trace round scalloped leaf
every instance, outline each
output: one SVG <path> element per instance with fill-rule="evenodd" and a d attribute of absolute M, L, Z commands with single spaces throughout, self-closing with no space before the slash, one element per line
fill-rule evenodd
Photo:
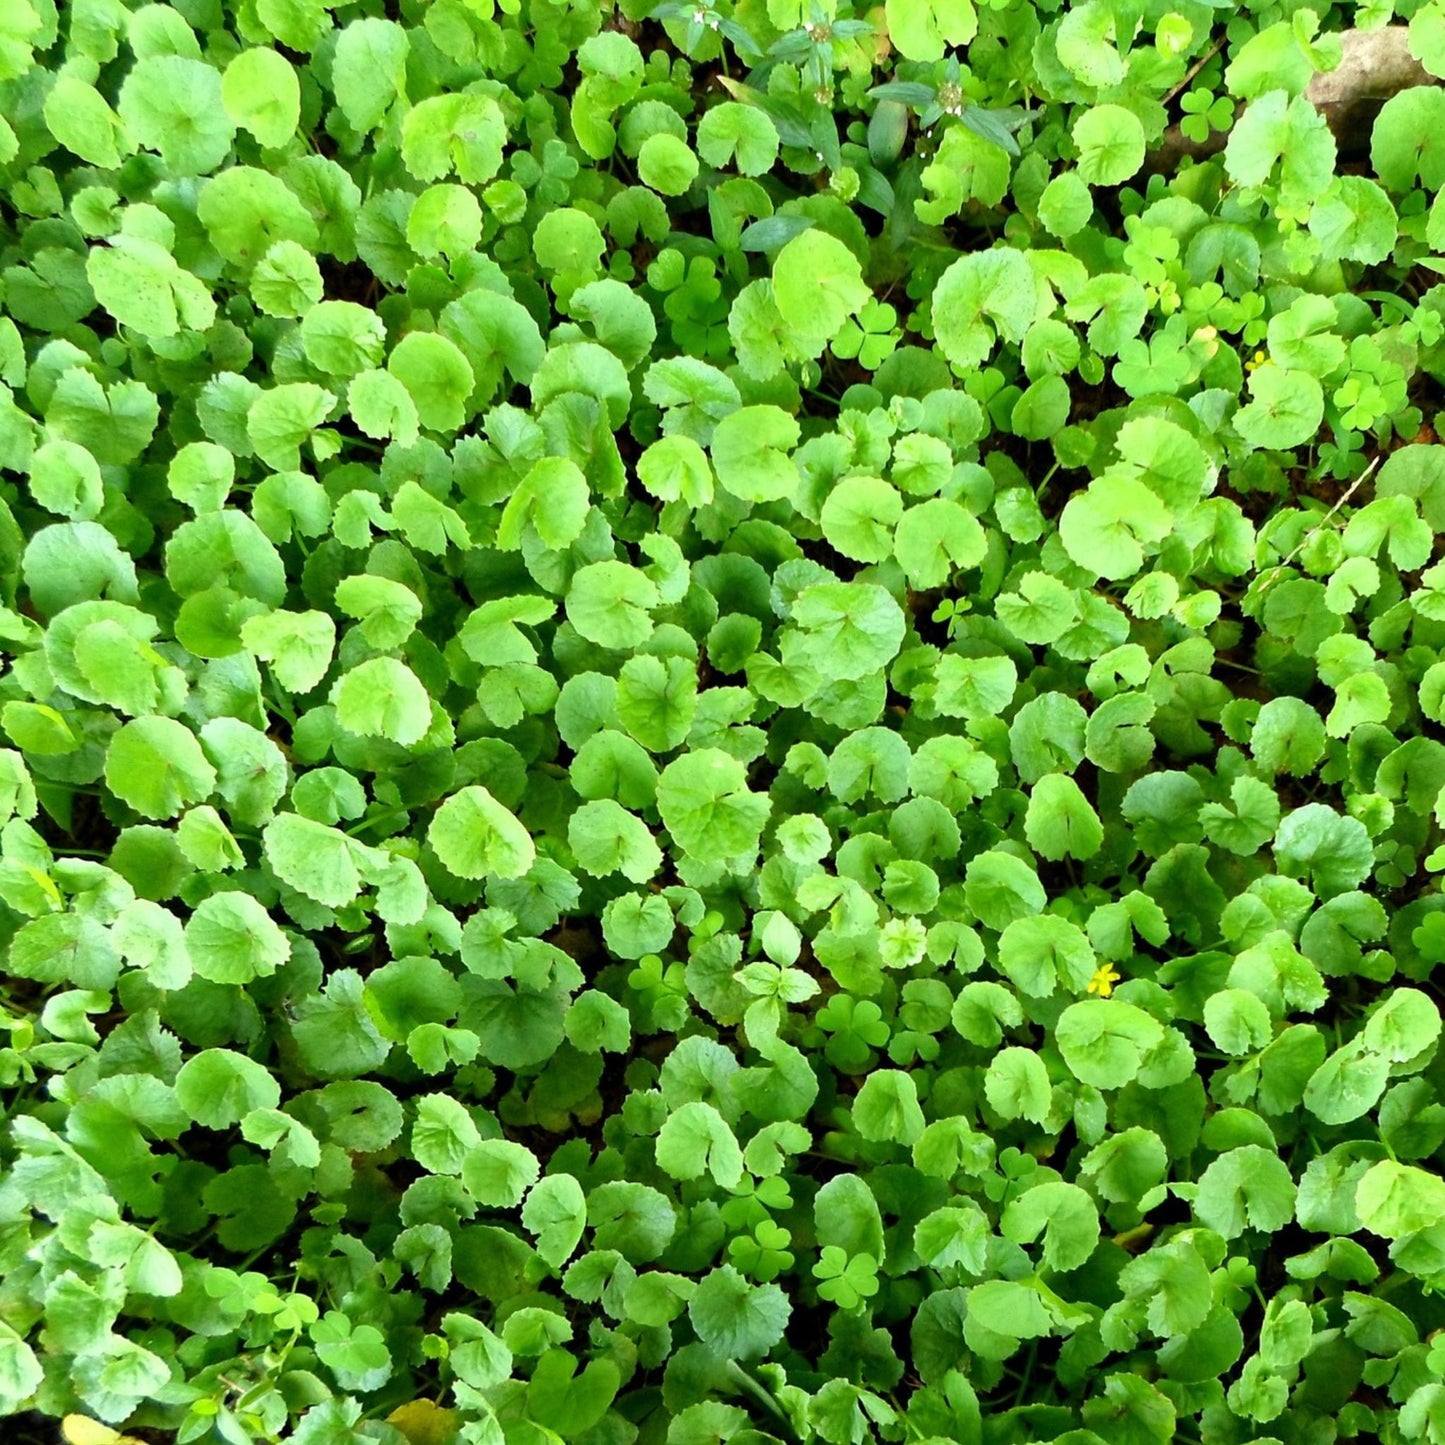
<path fill-rule="evenodd" d="M 800 336 L 828 341 L 838 334 L 849 315 L 855 315 L 870 300 L 872 292 L 864 282 L 858 258 L 839 238 L 814 227 L 788 241 L 774 258 L 772 276 L 774 302 L 785 323 Z"/>
<path fill-rule="evenodd" d="M 480 785 L 471 785 L 451 796 L 435 811 L 428 833 L 428 841 L 445 867 L 459 878 L 478 880 L 486 877 L 521 878 L 531 869 L 537 855 L 530 835 L 516 817 Z"/>
<path fill-rule="evenodd" d="M 888 38 L 902 56 L 915 61 L 936 61 L 944 58 L 948 48 L 967 45 L 977 32 L 977 17 L 972 0 L 885 0 L 885 14 Z"/>
<path fill-rule="evenodd" d="M 1262 364 L 1249 377 L 1251 401 L 1234 414 L 1234 427 L 1250 446 L 1274 449 L 1293 447 L 1308 441 L 1317 433 L 1324 415 L 1324 396 L 1320 382 L 1307 372 Z"/>
<path fill-rule="evenodd" d="M 220 72 L 199 60 L 176 54 L 154 54 L 139 59 L 129 71 L 119 91 L 118 113 L 131 137 L 140 145 L 160 152 L 168 169 L 178 176 L 204 175 L 219 166 L 229 153 L 236 128 L 224 107 Z"/>
<path fill-rule="evenodd" d="M 243 49 L 232 59 L 222 78 L 222 99 L 227 113 L 236 125 L 249 131 L 264 148 L 279 149 L 293 137 L 300 118 L 300 87 L 294 68 L 279 52 L 262 47 Z"/>
<path fill-rule="evenodd" d="M 381 737 L 404 747 L 413 746 L 425 736 L 431 725 L 432 703 L 423 684 L 402 661 L 389 657 L 377 657 L 358 664 L 341 677 L 332 692 L 338 722 L 345 729 L 360 736 Z"/>
<path fill-rule="evenodd" d="M 293 813 L 283 813 L 271 820 L 263 831 L 264 852 L 271 869 L 281 881 L 316 902 L 331 908 L 342 908 L 355 900 L 361 889 L 360 876 L 353 858 L 351 841 L 339 830 Z"/>
<path fill-rule="evenodd" d="M 1143 483 L 1123 475 L 1107 475 L 1095 480 L 1083 491 L 1075 494 L 1066 504 L 1059 521 L 1059 536 L 1070 558 L 1081 567 L 1113 582 L 1133 576 L 1143 565 L 1146 549 L 1151 552 L 1172 532 L 1174 520 L 1162 501 Z"/>
<path fill-rule="evenodd" d="M 197 975 L 216 984 L 240 985 L 272 974 L 290 958 L 291 944 L 261 904 L 245 893 L 224 892 L 202 900 L 184 926 L 185 948 Z"/>
<path fill-rule="evenodd" d="M 668 765 L 657 781 L 657 805 L 671 838 L 690 856 L 704 862 L 721 862 L 756 850 L 760 833 L 772 810 L 768 797 L 748 791 L 746 769 L 740 761 L 717 748 L 694 749 Z"/>
<path fill-rule="evenodd" d="M 198 1053 L 181 1066 L 174 1083 L 176 1101 L 190 1118 L 204 1127 L 219 1130 L 233 1127 L 254 1110 L 276 1108 L 281 1098 L 280 1086 L 264 1065 L 227 1048 L 209 1048 Z"/>
<path fill-rule="evenodd" d="M 1370 1167 L 1360 1179 L 1356 1190 L 1355 1203 L 1361 1223 L 1371 1232 L 1393 1240 L 1436 1226 L 1445 1216 L 1445 1183 L 1436 1174 L 1416 1166 L 1382 1159 Z"/>
<path fill-rule="evenodd" d="M 1133 112 L 1120 105 L 1101 104 L 1084 111 L 1073 124 L 1072 137 L 1079 154 L 1078 173 L 1088 184 L 1106 187 L 1120 185 L 1136 173 L 1144 162 L 1146 140 L 1143 124 Z"/>
<path fill-rule="evenodd" d="M 903 498 L 895 487 L 878 477 L 856 476 L 842 479 L 832 489 L 822 507 L 820 520 L 825 538 L 832 547 L 843 555 L 859 562 L 879 562 L 892 553 L 895 528 L 903 514 Z"/>
<path fill-rule="evenodd" d="M 461 427 L 467 416 L 466 406 L 475 382 L 470 365 L 461 350 L 444 336 L 428 332 L 412 331 L 399 341 L 387 361 L 387 371 L 402 382 L 413 401 L 420 424 L 426 428 L 444 432 L 454 431 Z"/>
<path fill-rule="evenodd" d="M 510 1209 L 516 1207 L 539 1177 L 540 1167 L 534 1154 L 523 1145 L 503 1139 L 486 1139 L 480 1141 L 468 1151 L 461 1165 L 461 1179 L 468 1192 L 483 1206 L 496 1209 Z"/>
<path fill-rule="evenodd" d="M 174 817 L 187 806 L 204 801 L 216 787 L 217 776 L 194 734 L 182 724 L 170 718 L 151 716 L 131 719 L 112 736 L 105 755 L 105 783 L 116 796 L 145 817 L 156 820 Z"/>
<path fill-rule="evenodd" d="M 619 650 L 639 647 L 652 635 L 653 623 L 650 613 L 661 601 L 657 587 L 647 575 L 626 563 L 614 561 L 602 561 L 582 567 L 573 576 L 564 602 L 567 618 L 580 636 L 598 646 Z"/>
<path fill-rule="evenodd" d="M 688 1305 L 688 1316 L 700 1339 L 721 1359 L 749 1360 L 763 1356 L 782 1339 L 793 1308 L 784 1292 L 776 1285 L 752 1285 L 730 1264 L 712 1270 L 696 1287 Z"/>
<path fill-rule="evenodd" d="M 762 110 L 733 101 L 726 101 L 707 110 L 698 125 L 696 139 L 698 152 L 709 165 L 720 168 L 734 162 L 739 173 L 746 176 L 760 176 L 770 170 L 778 155 L 779 139 L 773 123 Z"/>
<path fill-rule="evenodd" d="M 949 266 L 934 288 L 931 305 L 934 334 L 945 357 L 961 373 L 981 365 L 989 356 L 996 339 L 1021 343 L 1038 310 L 1038 284 L 1028 260 L 1022 253 L 1009 247 L 965 254 Z"/>
<path fill-rule="evenodd" d="M 1091 999 L 1074 1002 L 1060 1015 L 1055 1032 L 1056 1043 L 1068 1068 L 1080 1082 L 1101 1089 L 1120 1089 L 1132 1082 L 1141 1068 L 1144 1057 L 1163 1042 L 1165 1035 L 1162 1025 L 1142 1009 L 1118 999 Z"/>
<path fill-rule="evenodd" d="M 407 112 L 401 131 L 402 155 L 408 171 L 419 180 L 435 182 L 454 172 L 465 185 L 480 185 L 492 179 L 500 168 L 507 135 L 506 119 L 497 101 L 488 96 L 466 93 L 435 96 L 422 100 Z"/>

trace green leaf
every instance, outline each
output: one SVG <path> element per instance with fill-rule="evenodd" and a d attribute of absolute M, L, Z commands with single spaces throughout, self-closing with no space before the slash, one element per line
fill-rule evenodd
<path fill-rule="evenodd" d="M 405 87 L 405 64 L 410 48 L 406 31 L 393 21 L 368 17 L 354 20 L 343 28 L 337 37 L 332 68 L 332 82 L 337 101 L 350 127 L 364 134 L 379 124 L 387 111 Z"/>
<path fill-rule="evenodd" d="M 723 1359 L 751 1360 L 761 1357 L 782 1340 L 792 1308 L 782 1290 L 775 1285 L 750 1285 L 734 1267 L 726 1265 L 712 1270 L 700 1281 L 688 1304 L 688 1316 L 701 1341 Z"/>
<path fill-rule="evenodd" d="M 1144 484 L 1121 475 L 1103 477 L 1069 500 L 1060 518 L 1059 535 L 1072 561 L 1101 577 L 1117 581 L 1134 575 L 1142 567 L 1146 552 L 1150 552 L 1173 531 L 1173 517 L 1155 494 Z"/>
<path fill-rule="evenodd" d="M 718 482 L 735 497 L 748 502 L 778 501 L 789 497 L 798 484 L 798 474 L 787 454 L 797 445 L 800 434 L 796 421 L 774 405 L 742 406 L 718 422 L 709 447 Z"/>
<path fill-rule="evenodd" d="M 335 401 L 330 392 L 312 383 L 300 382 L 272 387 L 257 394 L 249 409 L 246 426 L 247 440 L 260 458 L 278 472 L 299 467 L 301 443 L 310 441 L 331 412 Z"/>
<path fill-rule="evenodd" d="M 73 442 L 52 439 L 37 448 L 30 461 L 30 490 L 36 502 L 50 511 L 73 520 L 93 520 L 100 512 L 104 499 L 103 482 L 99 466 L 88 451 Z"/>
<path fill-rule="evenodd" d="M 471 1148 L 462 1162 L 461 1176 L 464 1186 L 477 1202 L 488 1208 L 507 1209 L 516 1207 L 539 1177 L 540 1167 L 536 1158 L 529 1149 L 512 1141 L 486 1138 Z"/>
<path fill-rule="evenodd" d="M 1229 1240 L 1252 1228 L 1268 1233 L 1282 1228 L 1293 1219 L 1296 1189 L 1288 1167 L 1272 1149 L 1250 1144 L 1231 1149 L 1214 1160 L 1201 1176 L 1193 1208 L 1200 1221 Z"/>
<path fill-rule="evenodd" d="M 196 974 L 217 984 L 245 984 L 256 978 L 269 976 L 286 963 L 291 954 L 291 944 L 259 902 L 244 893 L 226 892 L 201 900 L 184 926 L 185 948 Z"/>
<path fill-rule="evenodd" d="M 1442 1025 L 1438 1008 L 1434 1001 L 1419 990 L 1403 987 L 1394 990 L 1386 1001 L 1371 1014 L 1361 1035 L 1364 1046 L 1387 1057 L 1392 1063 L 1401 1064 L 1425 1054 L 1439 1040 Z"/>
<path fill-rule="evenodd" d="M 1312 803 L 1288 813 L 1279 824 L 1274 841 L 1275 858 L 1280 871 L 1294 877 L 1308 878 L 1321 898 L 1328 898 L 1352 889 L 1369 877 L 1374 857 L 1368 834 L 1357 818 L 1340 815 L 1325 805 Z"/>
<path fill-rule="evenodd" d="M 845 556 L 861 562 L 879 562 L 893 551 L 893 531 L 903 513 L 903 500 L 895 488 L 878 477 L 845 478 L 835 486 L 824 503 L 820 517 L 825 537 L 831 546 Z"/>
<path fill-rule="evenodd" d="M 1324 415 L 1323 390 L 1318 380 L 1309 373 L 1272 365 L 1261 365 L 1251 375 L 1248 381 L 1252 400 L 1235 414 L 1234 427 L 1250 446 L 1279 449 L 1299 445 L 1311 438 L 1318 430 Z"/>
<path fill-rule="evenodd" d="M 1045 1065 L 1036 1053 L 1026 1048 L 1012 1046 L 1000 1050 L 990 1061 L 984 1077 L 984 1091 L 990 1107 L 1005 1121 L 1021 1118 L 1041 1124 L 1047 1118 L 1052 1102 L 1052 1090 Z"/>
<path fill-rule="evenodd" d="M 249 131 L 263 147 L 274 149 L 284 146 L 294 135 L 300 118 L 300 86 L 293 66 L 276 51 L 260 47 L 241 50 L 228 65 L 222 78 L 222 99 L 227 113 L 236 125 Z"/>
<path fill-rule="evenodd" d="M 1059 987 L 1071 993 L 1083 992 L 1094 974 L 1097 958 L 1084 933 L 1077 925 L 1052 913 L 1037 916 L 1015 918 L 1003 929 L 998 942 L 999 967 L 1022 993 L 1036 997 L 1049 996 Z"/>
<path fill-rule="evenodd" d="M 58 75 L 44 100 L 43 112 L 46 126 L 58 142 L 86 162 L 103 170 L 114 169 L 122 163 L 119 146 L 122 141 L 120 121 L 100 92 L 79 75 Z"/>
<path fill-rule="evenodd" d="M 669 1114 L 657 1137 L 656 1156 L 658 1165 L 673 1178 L 685 1180 L 700 1178 L 705 1172 L 723 1189 L 732 1189 L 742 1177 L 743 1165 L 742 1152 L 730 1127 L 713 1106 L 701 1101 L 689 1101 Z"/>
<path fill-rule="evenodd" d="M 734 162 L 738 171 L 744 176 L 759 176 L 771 169 L 778 154 L 779 140 L 774 126 L 767 116 L 759 110 L 733 101 L 726 101 L 707 111 L 697 125 L 697 151 L 709 165 L 720 168 Z"/>
<path fill-rule="evenodd" d="M 1122 1088 L 1136 1077 L 1148 1053 L 1160 1046 L 1165 1037 L 1163 1027 L 1142 1009 L 1118 999 L 1086 999 L 1071 1004 L 1059 1018 L 1055 1037 L 1065 1062 L 1078 1081 L 1102 1089 Z"/>
<path fill-rule="evenodd" d="M 662 866 L 663 856 L 642 820 L 629 813 L 612 799 L 600 799 L 586 803 L 572 816 L 568 826 L 568 841 L 583 870 L 598 878 L 616 870 L 635 884 L 643 884 L 653 878 Z"/>
<path fill-rule="evenodd" d="M 583 533 L 590 504 L 587 480 L 579 467 L 568 458 L 546 457 L 536 462 L 512 495 L 502 513 L 497 532 L 497 546 L 509 550 L 518 549 L 529 528 L 547 547 L 563 551 Z"/>
<path fill-rule="evenodd" d="M 1445 1181 L 1425 1169 L 1391 1160 L 1382 1160 L 1372 1165 L 1359 1180 L 1354 1200 L 1360 1221 L 1371 1232 L 1393 1240 L 1402 1238 L 1438 1224 L 1445 1212 Z"/>
<path fill-rule="evenodd" d="M 1101 104 L 1084 111 L 1073 124 L 1072 137 L 1078 152 L 1078 172 L 1088 184 L 1106 187 L 1119 185 L 1137 172 L 1143 163 L 1146 143 L 1143 124 L 1133 112 L 1120 105 Z"/>
<path fill-rule="evenodd" d="M 714 747 L 693 750 L 668 765 L 659 778 L 656 801 L 663 822 L 676 845 L 701 862 L 722 862 L 755 852 L 761 832 L 772 810 L 768 797 L 748 791 L 745 766 L 735 758 Z"/>
<path fill-rule="evenodd" d="M 423 738 L 431 726 L 432 704 L 424 686 L 412 671 L 399 659 L 378 656 L 361 663 L 343 674 L 331 692 L 337 718 L 342 727 L 360 736 L 382 737 L 403 747 L 413 746 Z"/>
<path fill-rule="evenodd" d="M 1037 283 L 1025 256 L 1010 248 L 974 252 L 955 260 L 941 276 L 932 295 L 933 328 L 944 357 L 961 373 L 984 363 L 996 340 L 1021 342 L 1038 311 Z"/>
<path fill-rule="evenodd" d="M 644 184 L 666 196 L 683 196 L 698 177 L 699 162 L 684 140 L 667 132 L 658 132 L 647 137 L 639 150 L 637 158 L 638 175 Z"/>
<path fill-rule="evenodd" d="M 1129 1298 L 1145 1302 L 1148 1327 L 1154 1335 L 1164 1338 L 1192 1334 L 1209 1316 L 1212 1298 L 1209 1268 L 1194 1242 L 1186 1236 L 1148 1250 L 1128 1263 L 1120 1273 L 1119 1280 Z"/>
<path fill-rule="evenodd" d="M 435 812 L 428 833 L 428 841 L 445 867 L 459 878 L 478 879 L 487 877 L 520 878 L 530 870 L 537 856 L 533 843 L 522 823 L 483 787 L 473 784 L 450 796 Z"/>
<path fill-rule="evenodd" d="M 1070 776 L 1060 773 L 1050 773 L 1039 779 L 1031 791 L 1024 825 L 1025 835 L 1030 845 L 1040 856 L 1055 862 L 1067 857 L 1086 860 L 1099 853 L 1104 837 L 1103 825 L 1082 791 Z"/>
<path fill-rule="evenodd" d="M 354 375 L 347 389 L 347 406 L 353 419 L 364 434 L 375 439 L 394 438 L 406 445 L 416 440 L 420 423 L 415 403 L 403 383 L 388 371 L 369 369 Z"/>
<path fill-rule="evenodd" d="M 1014 921 L 1042 912 L 1046 899 L 1045 890 L 1033 870 L 1016 855 L 999 851 L 988 851 L 971 860 L 966 869 L 964 895 L 968 906 L 985 926 L 1001 931 Z"/>
<path fill-rule="evenodd" d="M 476 94 L 451 94 L 430 97 L 417 103 L 407 114 L 402 125 L 402 154 L 408 171 L 419 180 L 435 182 L 454 172 L 465 185 L 480 185 L 492 179 L 500 168 L 508 128 L 501 108 L 493 98 Z"/>
<path fill-rule="evenodd" d="M 203 1127 L 220 1130 L 233 1127 L 255 1109 L 276 1109 L 281 1097 L 279 1085 L 262 1065 L 230 1049 L 210 1048 L 198 1053 L 181 1066 L 175 1081 L 176 1100 L 188 1116 Z"/>
<path fill-rule="evenodd" d="M 329 670 L 336 636 L 334 623 L 327 614 L 315 611 L 296 613 L 279 611 L 250 618 L 241 625 L 241 639 L 244 645 L 258 657 L 270 664 L 274 674 L 283 687 L 294 693 L 309 693 L 319 684 Z"/>
<path fill-rule="evenodd" d="M 105 783 L 115 795 L 146 818 L 169 819 L 189 805 L 204 801 L 216 787 L 217 776 L 193 732 L 180 723 L 164 717 L 141 717 L 127 722 L 112 736 L 105 755 Z"/>
<path fill-rule="evenodd" d="M 349 615 L 361 621 L 361 632 L 371 646 L 380 649 L 398 648 L 409 638 L 423 614 L 423 604 L 409 588 L 388 578 L 368 575 L 343 578 L 335 590 L 336 605 Z"/>
<path fill-rule="evenodd" d="M 923 1134 L 925 1123 L 913 1077 L 899 1070 L 879 1070 L 869 1075 L 852 1103 L 853 1121 L 861 1137 L 873 1142 L 887 1142 L 910 1147 Z"/>
<path fill-rule="evenodd" d="M 653 623 L 649 614 L 660 602 L 657 586 L 644 573 L 624 562 L 602 561 L 580 568 L 574 575 L 566 596 L 565 606 L 568 619 L 583 638 L 600 646 L 620 650 L 639 647 L 652 634 Z"/>
<path fill-rule="evenodd" d="M 800 344 L 816 353 L 839 332 L 849 316 L 855 315 L 871 297 L 856 256 L 842 241 L 822 230 L 810 229 L 788 241 L 774 258 L 772 276 L 774 301 L 786 325 L 799 335 Z"/>
<path fill-rule="evenodd" d="M 824 676 L 841 681 L 855 681 L 883 667 L 896 656 L 906 628 L 902 609 L 890 594 L 876 584 L 851 583 L 818 583 L 804 589 L 794 601 L 792 619 L 801 632 L 807 656 Z"/>
<path fill-rule="evenodd" d="M 574 1252 L 583 1235 L 587 1221 L 586 1200 L 580 1184 L 569 1174 L 550 1174 L 531 1187 L 522 1210 L 523 1225 L 537 1237 L 536 1249 L 539 1255 L 554 1268 L 560 1268 Z"/>
<path fill-rule="evenodd" d="M 1050 1333 L 1052 1325 L 1042 1300 L 1035 1290 L 1024 1284 L 996 1280 L 975 1286 L 968 1293 L 968 1314 L 971 1321 L 976 1321 L 987 1331 L 1017 1340 L 1041 1337 Z"/>
<path fill-rule="evenodd" d="M 1000 1230 L 1004 1237 L 1020 1244 L 1030 1243 L 1043 1235 L 1043 1262 L 1047 1268 L 1065 1272 L 1081 1267 L 1092 1255 L 1100 1237 L 1099 1213 L 1086 1192 L 1074 1184 L 1057 1181 L 1042 1183 L 1029 1189 L 1009 1204 L 1002 1216 Z"/>
<path fill-rule="evenodd" d="M 445 1094 L 430 1094 L 417 1099 L 416 1114 L 411 1136 L 413 1156 L 422 1167 L 433 1173 L 447 1175 L 460 1175 L 469 1153 L 482 1142 L 477 1128 L 469 1113 L 459 1102 Z"/>
<path fill-rule="evenodd" d="M 387 360 L 387 371 L 403 384 L 413 403 L 421 427 L 444 432 L 456 431 L 467 418 L 467 403 L 475 384 L 473 372 L 463 352 L 444 336 L 424 331 L 411 331 L 397 343 Z"/>
<path fill-rule="evenodd" d="M 235 128 L 224 107 L 220 72 L 200 60 L 176 54 L 155 54 L 138 59 L 121 85 L 117 109 L 125 128 L 138 145 L 158 151 L 169 170 L 180 176 L 203 175 L 217 168 L 229 153 Z"/>
<path fill-rule="evenodd" d="M 976 13 L 971 0 L 886 0 L 885 11 L 887 30 L 891 42 L 908 60 L 935 61 L 943 58 L 947 47 L 963 46 L 973 39 L 977 29 Z"/>
<path fill-rule="evenodd" d="M 934 498 L 905 510 L 898 521 L 893 540 L 893 551 L 913 587 L 924 589 L 941 586 L 948 581 L 953 572 L 979 566 L 986 556 L 987 544 L 984 531 L 974 516 L 958 503 L 944 498 Z"/>
<path fill-rule="evenodd" d="M 265 856 L 277 878 L 314 901 L 332 908 L 341 908 L 355 900 L 361 890 L 361 882 L 349 839 L 340 831 L 294 813 L 283 813 L 271 820 L 262 832 Z"/>
<path fill-rule="evenodd" d="M 21 1336 L 10 1325 L 0 1323 L 0 1400 L 5 1402 L 7 1411 L 13 1413 L 38 1389 L 44 1378 L 43 1370 L 35 1354 Z"/>
<path fill-rule="evenodd" d="M 1417 178 L 1428 189 L 1438 191 L 1445 180 L 1445 151 L 1441 145 L 1441 125 L 1445 118 L 1445 99 L 1431 86 L 1412 86 L 1388 98 L 1375 120 L 1371 138 L 1370 159 L 1376 175 L 1386 188 L 1404 194 L 1413 187 Z"/>
<path fill-rule="evenodd" d="M 1311 203 L 1323 190 L 1335 165 L 1336 147 L 1324 118 L 1302 94 L 1290 98 L 1284 90 L 1273 90 L 1255 100 L 1232 127 L 1225 150 L 1225 168 L 1230 178 L 1241 186 L 1263 187 L 1278 164 L 1280 195 L 1287 202 Z M 1384 170 L 1377 162 L 1377 169 L 1383 178 Z"/>
<path fill-rule="evenodd" d="M 1398 219 L 1394 208 L 1384 190 L 1372 180 L 1362 176 L 1337 176 L 1310 212 L 1309 229 L 1320 241 L 1322 253 L 1328 261 L 1348 260 L 1369 264 L 1377 264 L 1387 259 L 1394 250 L 1398 231 Z"/>

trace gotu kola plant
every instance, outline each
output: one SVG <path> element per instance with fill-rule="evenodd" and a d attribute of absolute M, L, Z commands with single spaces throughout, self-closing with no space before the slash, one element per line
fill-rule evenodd
<path fill-rule="evenodd" d="M 0 730 L 0 1083 L 0 1403 L 8 1439 L 348 1445 L 704 1445 L 711 1441 L 1281 1445 L 1445 1440 L 1445 1136 L 1437 966 L 1444 961 L 1445 467 L 1434 429 L 1445 356 L 1445 91 L 1419 83 L 1386 100 L 1350 164 L 1308 94 L 1351 29 L 1400 25 L 1427 82 L 1445 72 L 1441 3 L 1342 6 L 811 0 L 583 1 L 0 3 Z M 1170 129 L 1223 148 L 1152 174 Z"/>

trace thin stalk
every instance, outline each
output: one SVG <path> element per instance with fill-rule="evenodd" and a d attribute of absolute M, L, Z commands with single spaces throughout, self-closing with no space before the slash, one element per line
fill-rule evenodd
<path fill-rule="evenodd" d="M 781 1406 L 769 1391 L 734 1360 L 729 1360 L 728 1364 L 730 1377 L 748 1395 L 763 1406 L 782 1423 L 790 1436 L 794 1434 L 791 1420 Z"/>
<path fill-rule="evenodd" d="M 1036 1337 L 1030 1344 L 1027 1360 L 1021 1375 L 1019 1386 L 1011 1408 L 1018 1409 L 1022 1404 L 1029 1387 L 1033 1381 L 1038 1350 L 1038 1341 Z"/>

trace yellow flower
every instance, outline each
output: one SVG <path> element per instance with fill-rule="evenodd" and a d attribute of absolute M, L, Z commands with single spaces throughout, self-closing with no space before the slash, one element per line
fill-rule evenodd
<path fill-rule="evenodd" d="M 1111 996 L 1114 984 L 1120 980 L 1121 976 L 1110 963 L 1102 963 L 1095 971 L 1087 987 L 1088 994 L 1097 994 L 1103 999 Z"/>

